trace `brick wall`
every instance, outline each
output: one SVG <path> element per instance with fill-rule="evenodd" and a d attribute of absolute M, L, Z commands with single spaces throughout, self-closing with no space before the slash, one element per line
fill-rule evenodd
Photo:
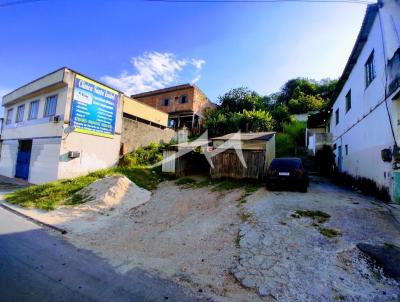
<path fill-rule="evenodd" d="M 180 111 L 193 111 L 201 114 L 205 108 L 209 107 L 213 107 L 213 104 L 208 101 L 208 99 L 200 89 L 195 86 L 191 87 L 167 92 L 146 96 L 136 98 L 137 100 L 164 112 L 169 113 Z M 188 102 L 183 104 L 180 102 L 181 96 L 187 95 Z M 163 100 L 169 99 L 169 105 L 164 107 Z"/>
<path fill-rule="evenodd" d="M 161 129 L 160 127 L 147 124 L 140 121 L 133 120 L 128 118 L 123 118 L 121 141 L 124 147 L 124 153 L 128 153 L 133 151 L 140 147 L 146 146 L 152 143 L 169 143 L 172 139 L 176 137 L 176 133 L 174 130 L 167 128 Z"/>

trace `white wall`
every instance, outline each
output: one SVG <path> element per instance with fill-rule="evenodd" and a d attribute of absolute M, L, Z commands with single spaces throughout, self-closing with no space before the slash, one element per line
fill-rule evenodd
<path fill-rule="evenodd" d="M 342 163 L 343 171 L 355 176 L 367 177 L 374 180 L 379 184 L 391 189 L 392 181 L 392 172 L 391 163 L 384 162 L 381 158 L 381 149 L 393 147 L 394 141 L 389 121 L 389 114 L 393 121 L 397 133 L 397 114 L 393 111 L 391 98 L 387 100 L 388 114 L 384 100 L 386 83 L 385 74 L 385 58 L 380 26 L 378 15 L 372 27 L 367 41 L 347 81 L 333 106 L 330 122 L 330 129 L 333 135 L 333 142 L 336 146 L 336 161 L 338 156 L 338 147 L 342 146 L 343 159 Z M 374 51 L 376 77 L 366 88 L 365 77 L 365 64 L 372 51 Z M 350 110 L 346 113 L 346 103 L 345 96 L 351 88 L 352 101 Z M 340 121 L 336 126 L 335 112 L 339 107 Z M 400 13 L 395 19 L 400 20 Z M 346 154 L 346 144 L 348 148 L 348 154 Z"/>
<path fill-rule="evenodd" d="M 62 134 L 62 139 L 60 153 L 60 160 L 57 175 L 58 179 L 64 179 L 87 174 L 88 172 L 111 167 L 118 163 L 121 138 L 123 102 L 121 94 L 119 98 L 116 118 L 115 131 L 113 138 L 109 138 L 69 131 L 69 119 L 73 94 L 73 87 L 74 75 L 72 72 L 68 72 L 65 77 L 66 81 L 69 83 L 67 97 L 64 130 Z M 80 157 L 72 159 L 68 158 L 68 151 L 80 151 Z"/>

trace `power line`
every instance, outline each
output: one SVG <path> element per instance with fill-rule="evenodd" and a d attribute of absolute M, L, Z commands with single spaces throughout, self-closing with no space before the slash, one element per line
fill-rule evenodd
<path fill-rule="evenodd" d="M 0 8 L 3 7 L 7 7 L 17 5 L 29 3 L 36 2 L 47 1 L 45 0 L 18 0 L 14 1 L 10 1 L 2 3 L 0 3 Z"/>

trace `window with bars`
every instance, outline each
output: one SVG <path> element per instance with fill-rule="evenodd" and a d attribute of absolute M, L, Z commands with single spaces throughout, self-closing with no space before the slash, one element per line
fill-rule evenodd
<path fill-rule="evenodd" d="M 57 101 L 57 97 L 56 95 L 54 96 L 47 97 L 45 106 L 44 117 L 50 117 L 55 115 L 56 113 Z"/>
<path fill-rule="evenodd" d="M 28 119 L 30 120 L 35 119 L 37 119 L 38 115 L 39 105 L 39 100 L 35 100 L 30 103 L 30 107 Z"/>
<path fill-rule="evenodd" d="M 15 122 L 18 123 L 18 122 L 22 122 L 24 117 L 24 113 L 25 105 L 21 105 L 17 107 L 17 113 Z"/>
<path fill-rule="evenodd" d="M 6 124 L 10 124 L 12 123 L 13 109 L 13 108 L 9 109 L 7 111 L 6 121 Z"/>
<path fill-rule="evenodd" d="M 366 86 L 367 88 L 374 79 L 375 79 L 376 75 L 374 60 L 374 52 L 373 50 L 365 64 L 365 72 Z"/>

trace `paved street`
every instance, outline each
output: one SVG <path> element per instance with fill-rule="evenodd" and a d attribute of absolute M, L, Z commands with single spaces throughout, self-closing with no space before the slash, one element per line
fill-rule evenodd
<path fill-rule="evenodd" d="M 131 271 L 124 275 L 118 274 L 102 259 L 90 252 L 76 248 L 65 241 L 50 234 L 45 230 L 30 222 L 0 207 L 0 302 L 19 301 L 124 301 L 195 301 L 195 298 L 186 294 L 177 285 L 150 275 L 142 271 Z"/>

